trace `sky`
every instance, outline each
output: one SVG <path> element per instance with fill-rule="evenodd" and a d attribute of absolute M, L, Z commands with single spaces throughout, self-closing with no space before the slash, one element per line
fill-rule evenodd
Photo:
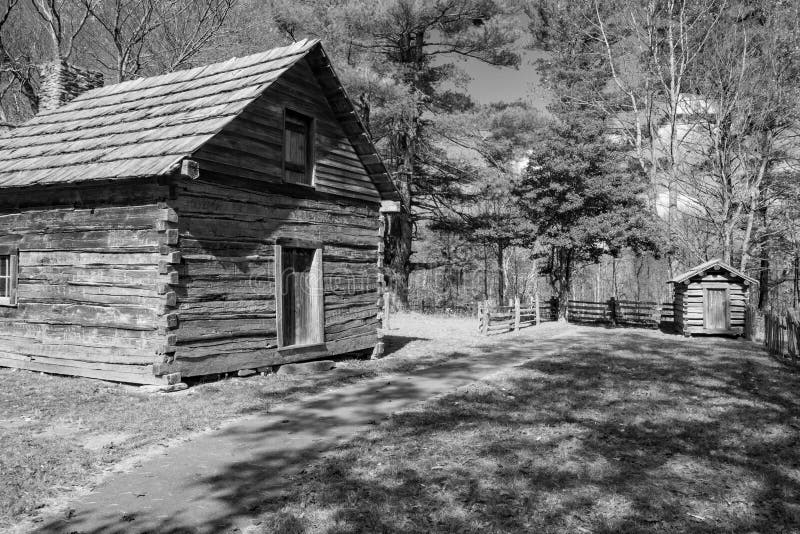
<path fill-rule="evenodd" d="M 501 101 L 526 100 L 536 107 L 543 109 L 547 104 L 547 97 L 545 89 L 540 85 L 539 77 L 535 69 L 535 61 L 543 56 L 544 52 L 524 50 L 522 54 L 522 60 L 518 69 L 506 67 L 495 67 L 473 59 L 460 60 L 455 63 L 460 67 L 465 70 L 472 79 L 467 86 L 467 91 L 477 103 L 484 104 Z"/>
<path fill-rule="evenodd" d="M 547 113 L 545 109 L 549 98 L 546 90 L 541 84 L 534 65 L 537 59 L 544 56 L 544 51 L 522 49 L 520 53 L 522 58 L 518 69 L 507 67 L 495 67 L 474 59 L 457 59 L 453 62 L 468 74 L 471 79 L 465 90 L 477 104 L 487 104 L 500 101 L 507 102 L 522 100 L 527 101 L 535 107 Z M 470 151 L 451 146 L 447 149 L 453 155 L 470 158 Z M 527 160 L 519 162 L 519 171 L 527 164 Z"/>

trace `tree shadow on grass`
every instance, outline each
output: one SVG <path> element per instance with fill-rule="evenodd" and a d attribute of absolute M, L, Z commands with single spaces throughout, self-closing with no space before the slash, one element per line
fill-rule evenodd
<path fill-rule="evenodd" d="M 745 342 L 716 339 L 693 344 L 629 331 L 614 337 L 600 337 L 598 349 L 563 350 L 521 365 L 518 373 L 481 389 L 451 395 L 412 413 L 397 416 L 372 436 L 359 439 L 335 459 L 326 460 L 292 495 L 302 503 L 280 507 L 270 518 L 277 524 L 287 517 L 308 527 L 299 511 L 327 511 L 327 532 L 525 532 L 796 532 L 800 527 L 800 495 L 797 382 Z M 369 459 L 362 451 L 379 450 L 387 443 L 398 444 L 403 453 L 401 460 L 383 452 Z"/>
<path fill-rule="evenodd" d="M 417 341 L 423 341 L 428 340 L 425 338 L 386 334 L 383 336 L 384 348 L 383 358 L 389 356 L 399 351 L 410 343 Z"/>
<path fill-rule="evenodd" d="M 338 355 L 328 358 L 337 364 L 332 370 L 308 375 L 288 375 L 280 377 L 280 382 L 270 382 L 256 394 L 260 402 L 240 411 L 240 415 L 255 415 L 267 413 L 276 402 L 290 402 L 300 400 L 306 397 L 327 389 L 346 385 L 379 375 L 381 371 L 370 364 L 372 349 Z M 425 338 L 402 336 L 385 336 L 385 343 L 389 350 L 384 352 L 383 358 L 390 356 L 410 343 L 417 341 L 426 341 Z M 398 371 L 412 370 L 425 365 L 427 362 L 412 359 L 396 366 Z M 215 380 L 207 380 L 204 382 L 212 382 Z"/>
<path fill-rule="evenodd" d="M 462 360 L 423 370 L 406 380 L 390 380 L 359 390 L 357 399 L 344 390 L 305 402 L 304 417 L 235 427 L 227 433 L 244 449 L 254 452 L 245 460 L 231 462 L 221 471 L 198 479 L 188 490 L 213 499 L 219 507 L 211 523 L 190 529 L 192 509 L 179 510 L 161 519 L 155 514 L 120 518 L 119 511 L 48 526 L 43 530 L 89 532 L 219 532 L 254 524 L 262 532 L 602 532 L 792 532 L 800 530 L 800 470 L 798 380 L 744 341 L 729 340 L 685 340 L 656 332 L 582 329 L 573 335 L 551 340 L 509 339 L 486 344 L 482 349 L 498 358 L 529 360 L 509 372 L 414 406 L 403 402 L 430 397 L 426 380 L 444 376 L 455 384 L 470 377 Z M 286 436 L 323 435 L 328 441 L 345 438 L 366 427 L 373 430 L 350 439 L 335 450 L 303 440 L 288 442 Z M 379 407 L 395 401 L 406 409 L 377 425 L 385 410 Z M 283 439 L 283 443 L 258 450 L 265 442 Z"/>

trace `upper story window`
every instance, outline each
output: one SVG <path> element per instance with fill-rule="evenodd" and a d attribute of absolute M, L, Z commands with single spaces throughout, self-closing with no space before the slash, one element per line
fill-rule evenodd
<path fill-rule="evenodd" d="M 313 119 L 308 116 L 286 109 L 284 119 L 284 150 L 283 154 L 284 182 L 312 185 L 314 172 Z"/>
<path fill-rule="evenodd" d="M 17 302 L 16 293 L 17 295 L 17 273 L 18 267 L 17 252 L 6 247 L 0 247 L 0 306 L 14 306 Z"/>

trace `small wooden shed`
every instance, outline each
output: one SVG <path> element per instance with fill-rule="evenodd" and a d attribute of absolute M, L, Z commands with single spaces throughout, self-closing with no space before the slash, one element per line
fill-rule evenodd
<path fill-rule="evenodd" d="M 745 327 L 745 309 L 749 294 L 750 286 L 759 282 L 718 259 L 714 259 L 695 267 L 670 281 L 674 290 L 674 312 L 676 329 L 686 336 L 701 334 L 742 335 Z"/>
<path fill-rule="evenodd" d="M 198 68 L 97 88 L 54 110 L 48 110 L 0 138 L 0 366 L 137 383 L 171 383 L 184 377 L 253 369 L 368 349 L 377 345 L 382 250 L 381 205 L 399 198 L 384 164 L 318 41 L 301 41 L 286 47 Z"/>

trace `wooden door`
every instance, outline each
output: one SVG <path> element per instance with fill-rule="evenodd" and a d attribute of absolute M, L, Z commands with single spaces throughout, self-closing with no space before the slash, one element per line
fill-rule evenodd
<path fill-rule="evenodd" d="M 729 311 L 728 290 L 716 288 L 715 289 L 705 289 L 704 308 L 704 326 L 706 330 L 712 330 L 717 331 L 728 330 L 730 324 Z"/>
<path fill-rule="evenodd" d="M 316 327 L 314 322 L 315 316 L 312 295 L 312 265 L 315 251 L 311 249 L 293 248 L 284 247 L 281 251 L 282 258 L 282 330 L 284 346 L 297 345 L 302 345 L 316 342 L 315 337 Z"/>

